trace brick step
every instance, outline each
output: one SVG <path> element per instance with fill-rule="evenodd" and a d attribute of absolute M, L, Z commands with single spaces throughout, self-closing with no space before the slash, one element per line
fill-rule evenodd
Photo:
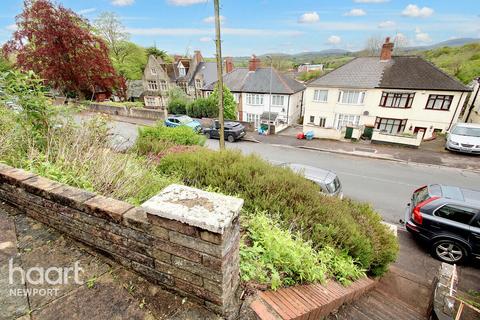
<path fill-rule="evenodd" d="M 376 289 L 360 299 L 349 304 L 344 305 L 335 315 L 331 315 L 326 319 L 331 320 L 338 320 L 357 319 L 361 320 L 365 319 L 376 320 L 415 320 L 428 319 L 400 300 L 385 293 L 380 289 Z"/>

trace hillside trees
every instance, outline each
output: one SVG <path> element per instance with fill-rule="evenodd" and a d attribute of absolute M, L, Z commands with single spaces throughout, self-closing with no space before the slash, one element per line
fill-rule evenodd
<path fill-rule="evenodd" d="M 72 92 L 81 97 L 94 93 L 99 89 L 110 91 L 120 86 L 121 82 L 113 67 L 108 55 L 108 49 L 103 39 L 94 35 L 88 22 L 71 10 L 59 5 L 54 4 L 48 0 L 25 0 L 23 13 L 16 17 L 17 31 L 13 32 L 13 37 L 3 46 L 5 55 L 16 54 L 16 65 L 23 70 L 32 70 L 51 86 L 67 93 Z"/>

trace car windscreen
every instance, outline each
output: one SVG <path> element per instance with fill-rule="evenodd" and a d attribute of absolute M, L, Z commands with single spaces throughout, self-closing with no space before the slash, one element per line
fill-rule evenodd
<path fill-rule="evenodd" d="M 340 182 L 338 178 L 339 177 L 335 177 L 335 179 L 325 185 L 330 193 L 335 193 L 340 187 Z"/>
<path fill-rule="evenodd" d="M 417 204 L 418 204 L 430 198 L 430 196 L 429 191 L 427 186 L 424 187 L 419 189 L 414 192 L 413 195 L 412 200 L 414 208 Z"/>
<path fill-rule="evenodd" d="M 183 117 L 179 117 L 178 119 L 180 123 L 185 124 L 189 123 L 193 121 L 193 119 L 187 116 L 181 116 Z"/>
<path fill-rule="evenodd" d="M 452 134 L 465 136 L 480 137 L 480 128 L 475 128 L 467 127 L 457 126 L 452 130 Z"/>

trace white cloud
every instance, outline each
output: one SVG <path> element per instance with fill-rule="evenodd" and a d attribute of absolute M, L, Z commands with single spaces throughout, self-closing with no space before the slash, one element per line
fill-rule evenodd
<path fill-rule="evenodd" d="M 214 16 L 210 16 L 205 18 L 204 17 L 203 22 L 208 23 L 215 23 L 215 18 Z M 226 19 L 225 17 L 220 15 L 220 22 L 223 23 L 227 20 Z"/>
<path fill-rule="evenodd" d="M 410 4 L 402 11 L 402 15 L 410 17 L 419 17 L 423 18 L 428 17 L 432 15 L 434 11 L 432 8 L 426 7 L 421 8 L 416 5 Z"/>
<path fill-rule="evenodd" d="M 210 42 L 214 40 L 210 37 L 202 37 L 198 40 L 201 42 Z"/>
<path fill-rule="evenodd" d="M 112 5 L 117 6 L 128 6 L 132 5 L 135 1 L 136 0 L 112 0 L 111 3 Z"/>
<path fill-rule="evenodd" d="M 351 10 L 345 13 L 344 16 L 362 16 L 366 15 L 366 11 L 362 9 L 351 9 Z"/>
<path fill-rule="evenodd" d="M 429 35 L 428 33 L 422 32 L 422 30 L 418 27 L 416 27 L 415 34 L 416 32 L 415 38 L 417 41 L 422 42 L 431 42 L 432 40 Z"/>
<path fill-rule="evenodd" d="M 132 35 L 149 36 L 189 36 L 193 35 L 204 36 L 214 36 L 214 29 L 186 28 L 129 28 L 125 30 Z M 303 34 L 302 32 L 289 30 L 254 29 L 238 28 L 222 28 L 222 34 L 227 35 L 250 36 L 298 36 Z"/>
<path fill-rule="evenodd" d="M 329 37 L 327 41 L 328 44 L 337 45 L 341 43 L 341 38 L 339 36 L 333 35 Z"/>
<path fill-rule="evenodd" d="M 394 21 L 388 20 L 387 21 L 383 21 L 378 24 L 378 27 L 384 29 L 390 29 L 395 27 L 396 25 L 396 23 Z"/>
<path fill-rule="evenodd" d="M 300 23 L 314 23 L 319 21 L 319 16 L 317 12 L 309 12 L 305 13 L 301 16 L 300 17 L 298 21 Z"/>
<path fill-rule="evenodd" d="M 85 9 L 79 10 L 77 13 L 81 15 L 84 15 L 92 13 L 96 11 L 98 9 L 94 8 L 87 8 Z"/>
<path fill-rule="evenodd" d="M 390 0 L 354 0 L 355 3 L 382 3 L 387 2 Z"/>
<path fill-rule="evenodd" d="M 170 5 L 179 6 L 188 6 L 198 4 L 205 3 L 209 0 L 167 0 L 167 1 Z"/>
<path fill-rule="evenodd" d="M 13 32 L 17 30 L 18 28 L 16 24 L 11 24 L 5 27 L 5 29 L 9 31 L 12 31 Z"/>

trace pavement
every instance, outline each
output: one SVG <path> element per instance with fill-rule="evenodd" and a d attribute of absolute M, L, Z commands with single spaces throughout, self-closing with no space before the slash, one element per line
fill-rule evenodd
<path fill-rule="evenodd" d="M 184 320 L 191 319 L 220 319 L 216 315 L 184 298 L 171 293 L 145 280 L 138 275 L 126 269 L 90 248 L 64 236 L 60 233 L 22 214 L 9 216 L 0 202 L 0 319 L 35 320 L 71 319 L 88 320 L 118 319 L 141 320 L 166 319 Z M 59 277 L 55 268 L 60 268 L 60 275 L 68 268 L 73 268 L 77 262 L 79 267 L 78 284 L 71 272 L 68 278 Z M 25 284 L 22 283 L 20 269 L 27 273 Z M 39 277 L 41 269 L 44 273 L 44 281 Z M 32 278 L 27 277 L 31 269 Z M 51 268 L 52 272 L 46 273 Z M 61 282 L 56 281 L 63 278 Z"/>

